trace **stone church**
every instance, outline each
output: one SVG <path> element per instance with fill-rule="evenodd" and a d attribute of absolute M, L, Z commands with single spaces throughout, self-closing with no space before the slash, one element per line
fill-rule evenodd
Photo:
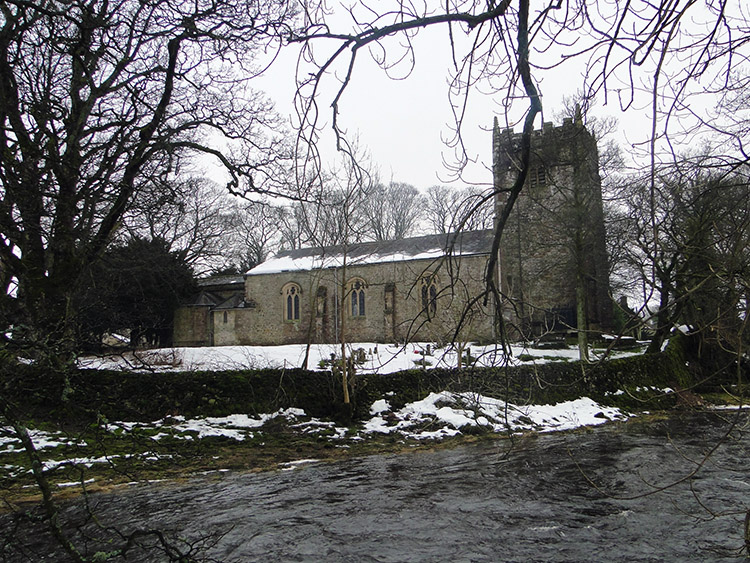
<path fill-rule="evenodd" d="M 482 285 L 493 234 L 492 230 L 463 232 L 458 235 L 432 235 L 393 241 L 369 242 L 333 247 L 301 249 L 283 252 L 252 269 L 240 279 L 223 277 L 212 282 L 204 279 L 201 294 L 194 304 L 179 308 L 175 318 L 175 345 L 281 344 L 338 342 L 342 335 L 348 342 L 399 342 L 415 340 L 449 342 L 456 336 L 469 340 L 489 340 L 493 338 L 493 313 L 479 302 L 467 311 L 465 306 Z"/>
<path fill-rule="evenodd" d="M 586 310 L 586 330 L 608 330 L 611 326 L 612 316 L 596 141 L 583 125 L 579 114 L 556 128 L 549 122 L 533 134 L 531 170 L 503 234 L 498 265 L 504 300 L 500 312 L 481 299 L 494 231 L 471 231 L 455 234 L 430 235 L 394 241 L 356 243 L 346 246 L 302 249 L 282 252 L 241 276 L 221 276 L 200 281 L 201 292 L 192 303 L 179 308 L 174 317 L 174 343 L 178 346 L 224 345 L 269 345 L 299 343 L 337 343 L 342 337 L 348 342 L 461 341 L 496 341 L 500 314 L 511 338 L 533 338 L 548 331 L 576 328 L 578 302 Z M 507 192 L 517 176 L 520 135 L 509 129 L 500 129 L 496 121 L 493 133 L 493 165 L 496 213 L 502 210 Z"/>

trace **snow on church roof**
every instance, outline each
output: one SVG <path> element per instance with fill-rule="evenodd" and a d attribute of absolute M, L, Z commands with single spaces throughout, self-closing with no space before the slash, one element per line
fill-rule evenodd
<path fill-rule="evenodd" d="M 440 259 L 448 254 L 446 249 L 452 244 L 451 254 L 462 256 L 489 254 L 491 249 L 493 236 L 493 230 L 484 230 L 448 234 L 430 235 L 399 240 L 357 243 L 346 246 L 308 248 L 282 252 L 250 270 L 247 275 L 269 274 L 287 271 L 299 271 L 342 266 L 345 255 L 348 265 L 361 265 L 427 259 Z"/>

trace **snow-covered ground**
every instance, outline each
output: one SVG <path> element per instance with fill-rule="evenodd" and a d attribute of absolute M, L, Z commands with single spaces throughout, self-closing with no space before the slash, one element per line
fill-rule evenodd
<path fill-rule="evenodd" d="M 279 368 L 293 368 L 301 366 L 305 355 L 305 345 L 283 345 L 279 346 L 231 346 L 163 349 L 96 357 L 82 358 L 79 363 L 83 368 L 107 369 L 206 370 Z M 424 343 L 411 343 L 404 345 L 365 343 L 347 345 L 347 355 L 359 349 L 364 350 L 365 362 L 357 368 L 359 372 L 386 374 L 422 366 L 423 359 L 426 368 L 458 367 L 458 353 L 455 347 L 436 348 L 434 344 Z M 505 357 L 498 346 L 486 346 L 468 345 L 463 350 L 463 358 L 469 351 L 472 363 L 479 366 L 518 364 L 528 361 L 538 362 L 574 360 L 578 359 L 578 349 L 571 347 L 559 350 L 536 349 L 517 345 L 511 346 L 511 357 Z M 332 354 L 340 358 L 340 346 L 331 344 L 315 344 L 311 346 L 308 362 L 308 369 L 329 369 L 320 362 L 330 359 Z M 619 356 L 638 352 L 617 352 Z"/>
<path fill-rule="evenodd" d="M 371 418 L 356 427 L 341 427 L 330 421 L 324 421 L 307 416 L 303 410 L 291 408 L 255 417 L 239 414 L 222 417 L 187 418 L 176 416 L 150 422 L 111 422 L 105 424 L 104 430 L 121 435 L 136 431 L 141 438 L 148 435 L 154 444 L 166 438 L 188 440 L 217 437 L 241 441 L 263 434 L 263 425 L 275 419 L 284 419 L 289 428 L 303 434 L 312 434 L 346 448 L 346 442 L 362 440 L 372 435 L 394 434 L 406 439 L 421 440 L 445 438 L 481 428 L 486 431 L 500 433 L 517 433 L 526 431 L 549 432 L 602 424 L 609 421 L 622 420 L 628 417 L 616 408 L 604 407 L 587 398 L 583 398 L 554 405 L 515 405 L 473 393 L 454 393 L 445 391 L 440 393 L 432 393 L 424 399 L 408 404 L 400 409 L 394 410 L 386 399 L 377 400 L 370 408 Z M 52 470 L 63 465 L 77 465 L 89 467 L 95 464 L 113 463 L 119 457 L 138 457 L 143 460 L 158 460 L 164 457 L 148 451 L 120 456 L 65 457 L 61 460 L 54 459 L 54 449 L 72 444 L 62 433 L 33 430 L 29 433 L 38 450 L 44 450 L 44 469 Z M 5 454 L 13 454 L 21 448 L 21 442 L 9 427 L 0 427 L 0 462 Z M 17 466 L 0 463 L 0 468 L 10 477 L 18 476 L 23 470 Z M 84 449 L 87 444 L 79 440 L 75 445 Z"/>

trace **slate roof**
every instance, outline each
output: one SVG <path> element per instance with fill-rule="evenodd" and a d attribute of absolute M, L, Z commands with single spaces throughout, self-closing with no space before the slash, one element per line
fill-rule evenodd
<path fill-rule="evenodd" d="M 346 246 L 308 248 L 282 252 L 272 258 L 250 270 L 246 275 L 253 275 L 275 273 L 286 271 L 298 271 L 341 266 L 345 255 L 348 264 L 353 265 L 371 264 L 426 259 L 438 259 L 446 256 L 449 244 L 453 245 L 452 254 L 462 256 L 490 254 L 494 230 L 481 230 L 447 234 L 429 235 L 398 240 L 357 243 Z"/>
<path fill-rule="evenodd" d="M 212 290 L 216 291 L 232 289 L 238 286 L 244 286 L 244 276 L 241 274 L 231 274 L 229 275 L 214 275 L 198 279 L 197 284 L 200 288 L 211 291 Z"/>
<path fill-rule="evenodd" d="M 185 304 L 190 306 L 213 307 L 220 303 L 225 299 L 220 296 L 215 294 L 207 291 L 200 291 L 194 299 L 190 302 Z"/>
<path fill-rule="evenodd" d="M 186 306 L 217 308 L 234 308 L 241 305 L 242 299 L 244 295 L 244 275 L 218 275 L 199 279 L 197 280 L 198 292 L 190 302 L 185 304 Z M 232 303 L 232 306 L 226 307 L 226 303 Z"/>
<path fill-rule="evenodd" d="M 215 309 L 218 310 L 239 308 L 243 308 L 245 305 L 244 298 L 244 294 L 238 293 L 233 295 L 224 301 L 217 305 L 216 305 Z"/>

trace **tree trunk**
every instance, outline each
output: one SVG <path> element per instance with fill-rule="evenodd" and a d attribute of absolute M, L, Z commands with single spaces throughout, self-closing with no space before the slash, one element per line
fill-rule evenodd
<path fill-rule="evenodd" d="M 55 369 L 67 369 L 75 359 L 77 345 L 76 314 L 73 304 L 77 283 L 75 278 L 71 277 L 63 281 L 60 276 L 35 276 L 31 279 L 25 279 L 19 287 L 19 296 L 20 314 L 18 318 L 23 320 L 15 329 L 21 338 L 15 339 L 35 354 L 35 359 Z"/>
<path fill-rule="evenodd" d="M 346 286 L 346 253 L 344 255 L 342 270 L 341 287 L 340 325 L 341 362 L 343 400 L 344 404 L 350 404 L 348 366 L 346 348 L 345 326 L 347 297 Z"/>
<path fill-rule="evenodd" d="M 579 359 L 583 362 L 589 362 L 588 343 L 587 328 L 588 330 L 587 319 L 587 310 L 585 281 L 585 277 L 580 268 L 577 274 L 576 294 L 577 330 L 577 335 L 579 351 Z"/>
<path fill-rule="evenodd" d="M 647 354 L 652 354 L 660 352 L 663 344 L 668 336 L 672 326 L 668 308 L 669 304 L 670 296 L 669 290 L 662 286 L 660 293 L 660 300 L 659 309 L 656 316 L 657 321 L 657 325 L 653 336 L 646 351 Z"/>

